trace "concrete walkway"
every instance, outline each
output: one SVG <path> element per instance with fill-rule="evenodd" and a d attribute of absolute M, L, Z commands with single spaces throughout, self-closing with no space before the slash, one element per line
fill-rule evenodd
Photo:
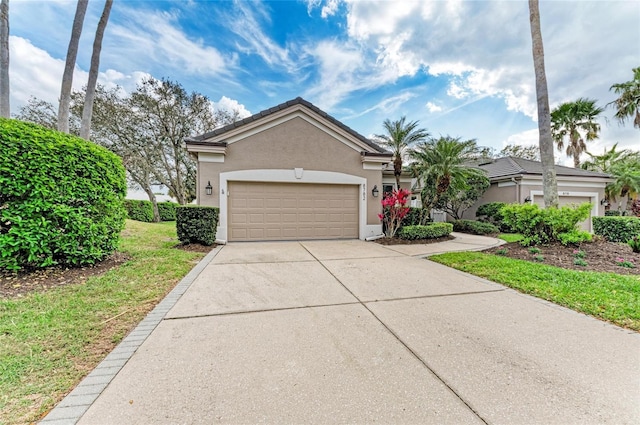
<path fill-rule="evenodd" d="M 176 288 L 41 424 L 80 424 L 267 423 L 376 423 L 465 424 L 625 424 L 640 423 L 640 335 L 417 257 L 433 252 L 430 245 L 391 247 L 358 241 L 294 242 L 230 244 L 212 251 Z M 445 242 L 460 249 L 463 240 Z M 477 239 L 468 248 L 490 241 Z"/>

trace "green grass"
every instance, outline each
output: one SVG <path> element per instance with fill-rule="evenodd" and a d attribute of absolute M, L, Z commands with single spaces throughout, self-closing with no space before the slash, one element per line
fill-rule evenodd
<path fill-rule="evenodd" d="M 509 243 L 522 241 L 521 240 L 524 238 L 523 235 L 516 233 L 510 234 L 512 233 L 502 233 L 497 237 Z"/>
<path fill-rule="evenodd" d="M 155 223 L 143 223 L 128 220 L 122 235 L 120 250 L 132 257 L 128 262 L 101 275 L 91 278 L 84 284 L 66 286 L 40 293 L 33 293 L 20 298 L 0 300 L 0 423 L 7 424 L 34 422 L 80 381 L 175 285 L 205 255 L 171 248 L 177 244 L 175 222 Z"/>
<path fill-rule="evenodd" d="M 640 331 L 640 277 L 607 273 L 579 271 L 571 270 L 478 252 L 460 252 L 431 256 L 430 260 L 500 283 L 520 291 L 631 329 Z"/>

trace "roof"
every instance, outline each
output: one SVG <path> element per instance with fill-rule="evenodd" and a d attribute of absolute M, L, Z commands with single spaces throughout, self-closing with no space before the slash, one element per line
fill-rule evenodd
<path fill-rule="evenodd" d="M 378 153 L 383 154 L 390 154 L 390 153 L 369 139 L 347 126 L 309 102 L 300 97 L 293 99 L 257 113 L 251 116 L 198 136 L 185 139 L 186 144 L 206 144 L 205 140 L 225 133 L 262 119 L 277 112 L 284 110 L 296 105 L 302 105 L 319 115 L 361 141 L 370 147 Z"/>
<path fill-rule="evenodd" d="M 542 175 L 542 165 L 540 161 L 535 161 L 514 157 L 503 157 L 491 160 L 491 162 L 481 163 L 475 166 L 481 169 L 485 170 L 489 179 L 495 179 L 503 177 L 507 177 L 526 174 L 531 175 Z M 558 165 L 555 165 L 556 175 L 561 176 L 586 177 L 606 178 L 611 177 L 607 174 Z"/>

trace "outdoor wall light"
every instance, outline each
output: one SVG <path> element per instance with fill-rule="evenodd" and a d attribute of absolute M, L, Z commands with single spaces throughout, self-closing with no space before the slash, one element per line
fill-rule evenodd
<path fill-rule="evenodd" d="M 377 187 L 377 185 L 374 185 L 373 189 L 372 190 L 372 196 L 374 197 L 378 197 L 379 193 L 379 191 Z"/>
<path fill-rule="evenodd" d="M 524 199 L 524 203 L 529 203 L 531 202 L 531 198 L 532 197 L 528 196 Z"/>
<path fill-rule="evenodd" d="M 207 195 L 212 195 L 212 192 L 213 188 L 209 180 L 208 183 L 206 187 L 205 186 L 206 194 Z"/>
<path fill-rule="evenodd" d="M 602 199 L 600 202 L 600 204 L 604 206 L 608 206 L 610 205 L 607 199 Z"/>

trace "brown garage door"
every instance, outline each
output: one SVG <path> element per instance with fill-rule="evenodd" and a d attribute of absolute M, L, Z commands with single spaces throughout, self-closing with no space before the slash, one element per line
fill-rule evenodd
<path fill-rule="evenodd" d="M 559 195 L 559 206 L 576 205 L 580 205 L 583 203 L 587 203 L 591 202 L 591 197 L 575 196 L 567 196 Z M 588 219 L 578 224 L 578 227 L 582 229 L 582 230 L 591 231 L 590 222 L 591 224 L 591 211 Z M 544 200 L 542 195 L 534 197 L 535 203 L 544 208 Z"/>
<path fill-rule="evenodd" d="M 228 192 L 229 241 L 273 240 L 324 239 L 358 238 L 358 185 L 303 184 L 247 182 L 229 182 Z"/>

